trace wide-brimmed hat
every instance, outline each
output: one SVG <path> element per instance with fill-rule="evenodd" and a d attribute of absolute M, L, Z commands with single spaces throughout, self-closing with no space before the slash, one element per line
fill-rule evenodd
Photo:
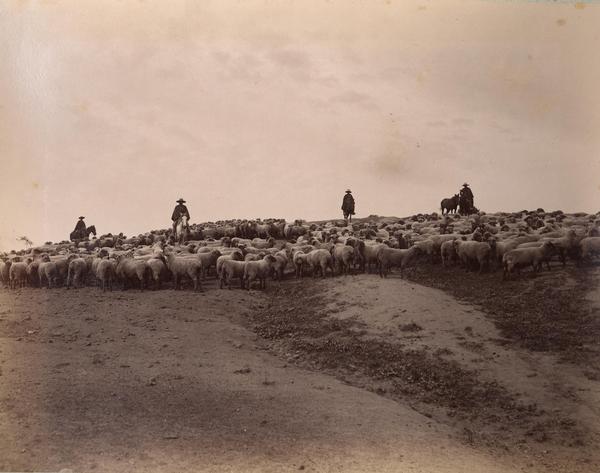
<path fill-rule="evenodd" d="M 467 187 L 470 185 L 468 183 L 464 183 L 463 186 L 463 187 Z"/>
<path fill-rule="evenodd" d="M 346 193 L 351 193 L 351 191 L 352 190 L 348 189 L 347 188 Z"/>
<path fill-rule="evenodd" d="M 79 219 L 81 220 L 85 218 L 84 216 L 80 216 Z"/>
<path fill-rule="evenodd" d="M 176 202 L 180 203 L 184 203 L 186 202 L 183 198 L 179 198 Z"/>

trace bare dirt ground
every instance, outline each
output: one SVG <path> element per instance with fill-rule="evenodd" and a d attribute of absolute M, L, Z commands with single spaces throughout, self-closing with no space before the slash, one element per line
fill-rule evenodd
<path fill-rule="evenodd" d="M 205 293 L 165 290 L 155 292 L 119 291 L 104 294 L 95 288 L 0 291 L 0 471 L 197 471 L 337 471 L 510 472 L 514 471 L 593 472 L 600 463 L 600 404 L 597 271 L 571 268 L 501 285 L 498 274 L 478 276 L 451 269 L 442 274 L 440 268 L 420 270 L 408 281 L 393 277 L 382 281 L 375 274 L 271 284 L 267 292 L 216 289 L 214 281 L 207 284 Z"/>

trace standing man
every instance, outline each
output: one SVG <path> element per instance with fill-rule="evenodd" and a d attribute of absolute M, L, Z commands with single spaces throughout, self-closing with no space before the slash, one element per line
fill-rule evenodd
<path fill-rule="evenodd" d="M 173 222 L 172 226 L 173 230 L 173 235 L 177 234 L 176 233 L 176 227 L 178 219 L 183 215 L 187 216 L 188 222 L 188 229 L 189 225 L 190 216 L 189 212 L 187 208 L 184 204 L 186 201 L 182 198 L 180 198 L 176 201 L 178 204 L 174 209 L 172 216 L 172 220 Z"/>
<path fill-rule="evenodd" d="M 474 197 L 472 192 L 469 187 L 468 183 L 464 183 L 462 188 L 459 193 L 459 201 L 461 204 L 461 212 L 463 215 L 466 214 L 468 215 L 472 213 L 474 205 Z M 463 210 L 463 203 L 466 204 Z"/>
<path fill-rule="evenodd" d="M 355 202 L 350 190 L 349 188 L 343 198 L 342 206 L 341 208 L 343 212 L 344 219 L 347 223 L 350 222 L 352 217 L 355 213 Z"/>

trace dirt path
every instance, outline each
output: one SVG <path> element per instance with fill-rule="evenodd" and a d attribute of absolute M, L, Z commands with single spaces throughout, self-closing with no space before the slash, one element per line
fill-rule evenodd
<path fill-rule="evenodd" d="M 0 291 L 0 471 L 50 471 L 69 468 L 75 471 L 357 471 L 489 472 L 534 471 L 538 462 L 526 452 L 508 455 L 467 446 L 457 435 L 454 427 L 422 414 L 405 404 L 347 384 L 325 373 L 300 368 L 267 352 L 267 344 L 246 328 L 250 305 L 260 310 L 268 304 L 269 296 L 254 292 L 218 291 L 210 283 L 204 295 L 168 290 L 142 294 L 134 292 L 103 294 L 95 289 Z M 435 344 L 453 340 L 453 331 L 465 331 L 459 322 L 447 327 L 435 326 L 434 318 L 414 321 L 428 331 L 436 332 Z M 389 330 L 383 315 L 373 314 L 376 324 L 364 319 L 375 337 Z M 376 298 L 378 284 L 367 277 L 355 281 Z M 453 356 L 472 356 L 458 343 L 452 342 Z M 472 321 L 473 333 L 487 335 L 480 324 Z M 337 279 L 330 288 L 332 298 L 339 284 L 354 284 Z M 408 314 L 397 321 L 408 322 Z M 340 310 L 338 316 L 352 316 Z M 426 343 L 416 337 L 413 343 Z"/>

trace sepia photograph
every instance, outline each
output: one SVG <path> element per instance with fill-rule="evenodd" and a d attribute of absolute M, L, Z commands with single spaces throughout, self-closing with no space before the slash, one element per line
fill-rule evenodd
<path fill-rule="evenodd" d="M 0 472 L 88 473 L 92 472 L 209 473 L 599 473 L 600 457 L 600 0 L 0 0 Z"/>

